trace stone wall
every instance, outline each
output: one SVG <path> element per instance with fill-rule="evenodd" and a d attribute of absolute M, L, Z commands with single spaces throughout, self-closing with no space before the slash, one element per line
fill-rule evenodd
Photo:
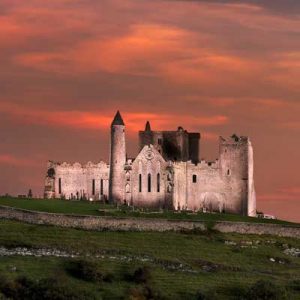
<path fill-rule="evenodd" d="M 79 163 L 70 164 L 65 162 L 61 163 L 48 162 L 48 168 L 45 189 L 45 198 L 49 199 L 54 198 L 76 199 L 83 199 L 102 200 L 108 198 L 109 178 L 109 165 L 108 165 L 102 161 L 96 164 L 89 162 L 87 164 L 83 165 Z M 53 170 L 50 173 L 49 170 Z"/>
<path fill-rule="evenodd" d="M 199 221 L 183 221 L 177 220 L 155 219 L 129 218 L 102 217 L 92 216 L 80 216 L 57 214 L 31 211 L 4 206 L 0 206 L 0 218 L 7 219 L 16 220 L 33 224 L 52 225 L 64 227 L 77 228 L 89 230 L 96 230 L 103 231 L 107 230 L 116 231 L 156 231 L 160 232 L 169 231 L 174 231 L 205 230 L 206 226 L 205 222 Z M 294 226 L 274 224 L 248 223 L 242 222 L 216 222 L 212 229 L 227 233 L 256 234 L 262 235 L 263 234 L 273 235 L 287 237 L 300 238 L 300 224 L 298 227 Z"/>

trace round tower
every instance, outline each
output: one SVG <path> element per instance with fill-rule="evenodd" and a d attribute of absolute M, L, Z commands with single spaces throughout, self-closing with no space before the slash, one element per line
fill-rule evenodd
<path fill-rule="evenodd" d="M 111 137 L 110 160 L 110 170 L 109 193 L 109 201 L 114 203 L 123 202 L 125 198 L 125 175 L 124 168 L 126 161 L 126 156 L 125 133 L 125 125 L 121 116 L 120 112 L 118 111 L 115 116 L 113 121 L 111 125 Z"/>

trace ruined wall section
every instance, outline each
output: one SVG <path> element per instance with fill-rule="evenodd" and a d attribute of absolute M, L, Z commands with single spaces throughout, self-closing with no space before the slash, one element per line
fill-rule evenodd
<path fill-rule="evenodd" d="M 170 207 L 172 200 L 172 179 L 170 174 L 167 170 L 168 164 L 152 144 L 144 147 L 132 164 L 131 169 L 129 172 L 130 182 L 131 204 L 135 206 L 157 208 L 165 208 Z M 127 188 L 128 193 L 129 193 L 129 189 Z"/>
<path fill-rule="evenodd" d="M 252 144 L 250 140 L 248 142 L 248 216 L 250 216 L 254 217 L 257 215 L 256 210 L 256 195 L 254 181 L 254 153 Z"/>
<path fill-rule="evenodd" d="M 190 133 L 188 134 L 189 140 L 189 161 L 190 159 L 193 163 L 197 163 L 199 162 L 200 146 L 200 137 L 201 139 L 200 133 Z"/>
<path fill-rule="evenodd" d="M 139 146 L 141 151 L 145 145 L 154 145 L 158 152 L 161 153 L 165 160 L 178 161 L 186 161 L 191 160 L 194 162 L 198 162 L 199 152 L 199 147 L 200 133 L 189 133 L 180 126 L 177 131 L 155 131 L 147 130 L 139 132 Z"/>
<path fill-rule="evenodd" d="M 231 189 L 230 198 L 230 202 L 228 202 L 226 210 L 231 213 L 236 213 L 244 215 L 248 215 L 250 212 L 248 210 L 249 191 L 251 194 L 252 199 L 255 195 L 253 179 L 253 156 L 252 147 L 249 138 L 245 137 L 239 137 L 234 135 L 229 139 L 220 138 L 220 172 L 224 182 L 228 189 Z M 249 181 L 252 189 L 252 191 L 249 190 Z M 253 215 L 253 206 L 250 213 Z"/>
<path fill-rule="evenodd" d="M 90 162 L 85 165 L 78 163 L 70 164 L 65 162 L 63 163 L 57 163 L 49 162 L 48 166 L 48 170 L 46 178 L 46 183 L 51 181 L 51 185 L 45 185 L 45 198 L 50 198 L 79 199 L 77 200 L 83 199 L 96 201 L 97 200 L 104 200 L 108 198 L 109 184 L 109 166 L 103 162 L 96 164 Z"/>
<path fill-rule="evenodd" d="M 209 211 L 233 213 L 252 216 L 256 216 L 256 200 L 254 184 L 253 163 L 253 149 L 249 138 L 233 136 L 229 139 L 220 138 L 220 153 L 219 160 L 212 162 L 201 161 L 197 164 L 190 162 L 176 162 L 173 164 L 174 176 L 174 182 L 173 207 L 177 210 Z"/>
<path fill-rule="evenodd" d="M 220 175 L 219 161 L 211 162 L 202 161 L 198 164 L 194 164 L 190 162 L 182 162 L 174 164 L 174 209 L 179 209 L 183 210 L 186 209 L 196 211 L 215 211 L 220 212 L 225 211 L 228 191 Z"/>

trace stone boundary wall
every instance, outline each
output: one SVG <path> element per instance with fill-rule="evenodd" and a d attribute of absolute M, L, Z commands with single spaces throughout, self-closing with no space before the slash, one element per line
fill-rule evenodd
<path fill-rule="evenodd" d="M 202 221 L 177 220 L 137 218 L 124 218 L 93 216 L 73 215 L 59 214 L 33 211 L 4 206 L 0 206 L 0 218 L 20 221 L 32 224 L 53 225 L 63 227 L 76 228 L 88 230 L 93 230 L 104 231 L 108 230 L 113 231 L 155 231 L 159 232 L 174 231 L 207 230 L 206 222 Z M 261 235 L 263 234 L 287 237 L 300 238 L 300 226 L 294 226 L 275 224 L 252 223 L 240 222 L 217 221 L 212 224 L 214 224 L 211 229 L 226 233 L 257 234 Z"/>

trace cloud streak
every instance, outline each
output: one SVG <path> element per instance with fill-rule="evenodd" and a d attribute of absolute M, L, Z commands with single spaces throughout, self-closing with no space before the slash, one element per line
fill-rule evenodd
<path fill-rule="evenodd" d="M 33 124 L 49 126 L 84 129 L 97 130 L 103 129 L 108 130 L 112 120 L 113 113 L 100 111 L 96 112 L 70 111 L 60 111 L 34 110 L 25 108 L 7 103 L 2 103 L 0 106 L 0 112 L 4 113 L 11 118 L 16 119 L 25 124 Z M 142 130 L 146 120 L 150 120 L 159 128 L 176 128 L 177 125 L 185 122 L 188 117 L 189 119 L 189 125 L 193 127 L 201 126 L 206 127 L 212 127 L 227 124 L 229 121 L 228 117 L 220 115 L 212 116 L 191 116 L 167 114 L 157 114 L 141 112 L 122 112 L 123 116 L 126 121 L 126 126 L 129 131 L 137 132 L 137 131 Z"/>
<path fill-rule="evenodd" d="M 97 160 L 101 157 L 107 157 L 108 138 L 111 119 L 117 109 L 121 110 L 127 125 L 128 152 L 130 156 L 136 155 L 137 143 L 136 131 L 143 129 L 146 120 L 150 120 L 153 128 L 171 130 L 181 126 L 192 131 L 201 131 L 204 141 L 201 145 L 201 156 L 211 160 L 218 156 L 217 137 L 230 135 L 234 133 L 250 136 L 255 147 L 255 165 L 256 187 L 261 203 L 280 202 L 279 197 L 283 196 L 292 203 L 297 202 L 295 194 L 280 190 L 282 186 L 291 187 L 300 186 L 299 178 L 295 165 L 299 158 L 298 150 L 300 146 L 297 136 L 300 128 L 299 120 L 300 108 L 299 102 L 300 30 L 300 2 L 291 0 L 169 1 L 165 0 L 149 1 L 121 0 L 44 0 L 3 0 L 0 4 L 0 130 L 1 166 L 5 169 L 0 176 L 0 193 L 20 191 L 30 184 L 41 189 L 44 173 L 44 160 L 51 159 L 77 161 Z M 24 156 L 36 159 L 41 167 L 33 164 L 35 176 L 26 178 L 21 175 L 24 168 L 29 168 L 31 161 L 24 160 Z M 18 188 L 9 182 L 18 182 Z"/>

